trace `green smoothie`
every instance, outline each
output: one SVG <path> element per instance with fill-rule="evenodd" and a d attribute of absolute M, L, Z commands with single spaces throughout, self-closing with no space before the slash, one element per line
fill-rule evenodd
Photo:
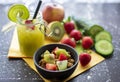
<path fill-rule="evenodd" d="M 32 26 L 35 28 L 33 29 L 31 29 L 30 26 L 29 26 L 25 24 L 18 24 L 17 27 L 18 39 L 20 47 L 20 51 L 24 54 L 28 56 L 33 56 L 33 55 L 37 49 L 41 47 L 42 45 L 43 47 L 44 41 L 44 35 L 39 29 L 40 25 L 39 24 L 37 25 Z"/>

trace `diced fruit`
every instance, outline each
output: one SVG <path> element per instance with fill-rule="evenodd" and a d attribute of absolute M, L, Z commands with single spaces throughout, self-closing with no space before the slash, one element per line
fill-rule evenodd
<path fill-rule="evenodd" d="M 96 42 L 100 40 L 107 40 L 111 42 L 112 42 L 112 38 L 111 34 L 107 31 L 102 31 L 100 32 L 95 36 L 95 40 Z"/>
<path fill-rule="evenodd" d="M 55 21 L 50 23 L 49 23 L 48 27 L 51 31 L 52 32 L 50 36 L 47 37 L 54 41 L 60 41 L 64 35 L 65 32 L 64 27 L 59 21 Z"/>
<path fill-rule="evenodd" d="M 62 40 L 61 41 L 62 44 L 66 44 L 74 48 L 76 47 L 76 43 L 74 39 L 72 38 L 65 38 Z"/>
<path fill-rule="evenodd" d="M 28 29 L 29 28 L 33 30 L 35 29 L 35 27 L 32 21 L 33 20 L 26 20 L 25 23 Z"/>
<path fill-rule="evenodd" d="M 67 56 L 61 53 L 59 56 L 58 60 L 60 61 L 67 60 Z"/>
<path fill-rule="evenodd" d="M 94 25 L 90 27 L 88 31 L 93 38 L 95 37 L 98 32 L 99 34 L 99 32 L 104 30 L 103 27 L 102 27 L 98 25 Z"/>
<path fill-rule="evenodd" d="M 83 36 L 82 42 L 82 46 L 84 49 L 88 49 L 92 47 L 94 43 L 92 38 L 89 36 L 85 36 L 84 38 Z"/>
<path fill-rule="evenodd" d="M 67 56 L 68 57 L 70 57 L 70 54 L 64 49 L 60 49 L 60 48 L 55 51 L 56 56 L 58 56 L 58 58 L 61 53 Z"/>
<path fill-rule="evenodd" d="M 59 70 L 64 70 L 68 67 L 67 66 L 68 61 L 66 60 L 62 60 L 64 61 L 57 61 L 56 63 Z"/>
<path fill-rule="evenodd" d="M 70 37 L 75 39 L 77 41 L 81 39 L 82 37 L 82 33 L 79 31 L 75 29 L 70 32 Z"/>
<path fill-rule="evenodd" d="M 47 63 L 55 63 L 55 58 L 54 54 L 51 54 L 48 50 L 46 51 L 45 51 L 43 55 L 44 55 L 44 61 Z"/>
<path fill-rule="evenodd" d="M 79 55 L 79 59 L 82 66 L 86 66 L 91 60 L 91 55 L 87 53 L 83 53 Z"/>
<path fill-rule="evenodd" d="M 46 65 L 46 69 L 51 70 L 57 70 L 57 68 L 56 64 L 47 63 Z"/>
<path fill-rule="evenodd" d="M 65 24 L 64 22 L 64 27 L 67 34 L 71 34 L 70 33 L 74 28 L 75 30 L 75 24 L 72 22 L 66 22 Z"/>
<path fill-rule="evenodd" d="M 56 55 L 55 51 L 60 48 L 57 47 L 51 52 Z"/>
<path fill-rule="evenodd" d="M 25 20 L 29 18 L 29 12 L 27 8 L 25 8 L 27 7 L 21 4 L 14 4 L 16 5 L 12 5 L 9 10 L 8 13 L 8 17 L 11 21 L 16 22 L 18 21 L 17 18 L 19 12 L 20 18 Z"/>
<path fill-rule="evenodd" d="M 95 44 L 95 48 L 97 52 L 106 57 L 106 56 L 110 56 L 112 53 L 114 49 L 113 48 L 113 44 L 110 42 L 106 40 L 99 40 L 101 41 L 97 41 Z"/>

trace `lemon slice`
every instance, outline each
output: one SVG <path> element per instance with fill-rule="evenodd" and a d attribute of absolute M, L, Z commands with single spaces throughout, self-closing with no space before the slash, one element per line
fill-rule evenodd
<path fill-rule="evenodd" d="M 18 12 L 20 17 L 20 18 L 24 20 L 28 19 L 29 17 L 29 12 L 27 8 L 25 8 L 27 7 L 22 4 L 15 4 L 13 5 L 12 5 L 8 11 L 8 17 L 11 21 L 16 22 L 17 22 L 17 18 Z"/>

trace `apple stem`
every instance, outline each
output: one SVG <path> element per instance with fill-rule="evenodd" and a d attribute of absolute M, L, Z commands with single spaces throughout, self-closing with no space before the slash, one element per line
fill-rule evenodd
<path fill-rule="evenodd" d="M 33 19 L 35 19 L 37 15 L 42 2 L 43 1 L 39 0 L 39 2 L 36 9 L 34 14 Z"/>

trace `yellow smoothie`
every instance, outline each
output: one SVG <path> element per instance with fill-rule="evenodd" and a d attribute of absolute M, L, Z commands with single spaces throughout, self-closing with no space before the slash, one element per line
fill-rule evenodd
<path fill-rule="evenodd" d="M 34 29 L 27 28 L 29 27 L 26 25 L 18 24 L 17 27 L 18 39 L 20 47 L 20 51 L 24 54 L 28 56 L 33 56 L 33 55 L 37 49 L 44 45 L 44 35 L 39 29 L 40 25 L 39 24 L 34 26 Z"/>

